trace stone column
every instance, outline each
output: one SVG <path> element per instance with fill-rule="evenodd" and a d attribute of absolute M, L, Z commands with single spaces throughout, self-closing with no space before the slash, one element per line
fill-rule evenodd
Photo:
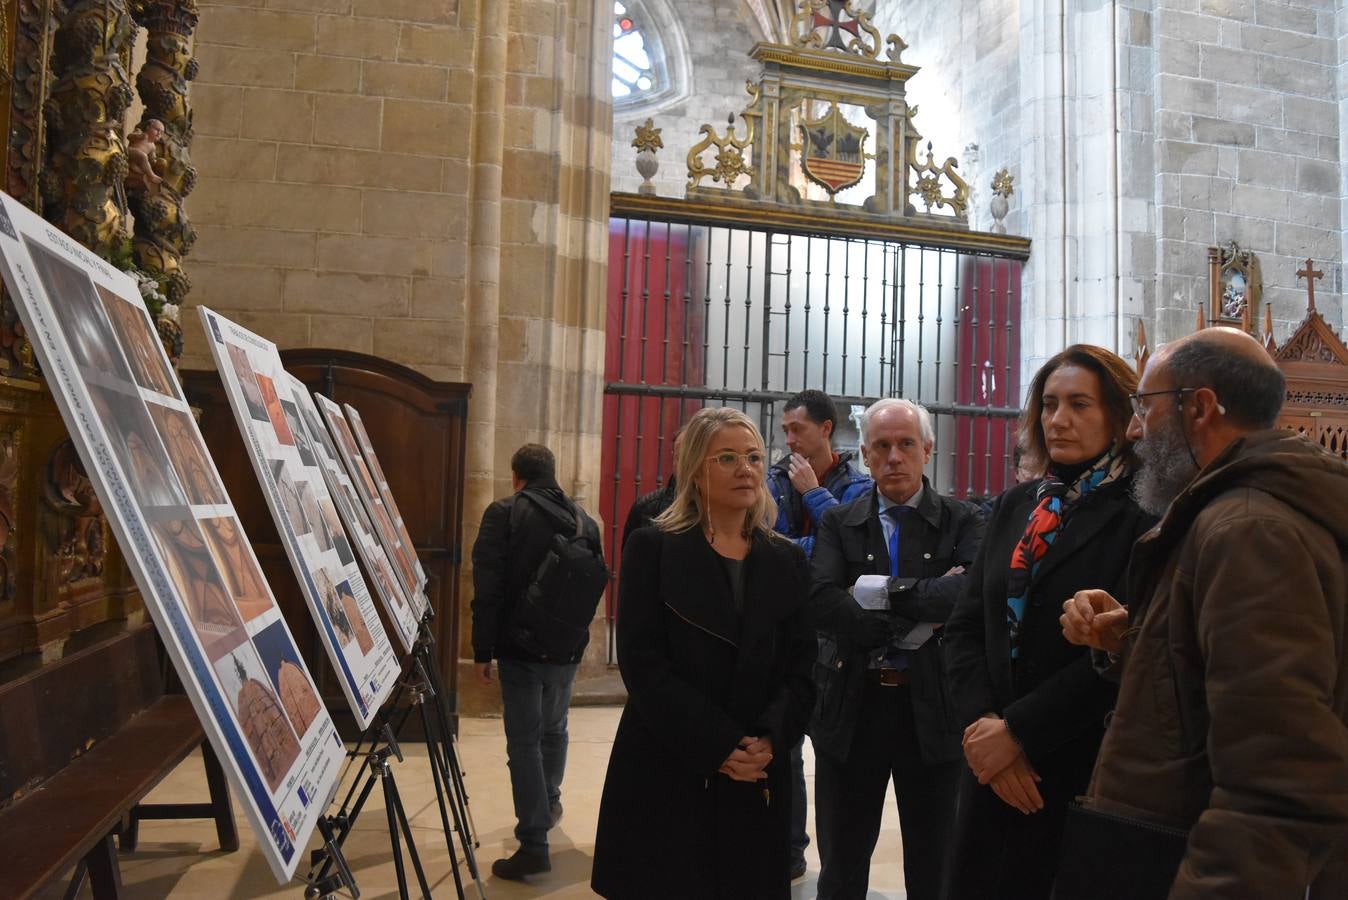
<path fill-rule="evenodd" d="M 469 553 L 478 533 L 482 514 L 496 493 L 496 422 L 501 262 L 501 193 L 505 119 L 508 4 L 489 0 L 478 0 L 461 8 L 461 15 L 475 16 L 474 87 L 469 182 L 468 261 L 464 379 L 474 385 L 469 405 L 462 545 L 465 563 L 461 571 L 460 600 L 460 708 L 470 714 L 500 705 L 494 692 L 483 692 L 471 672 L 461 671 L 472 659 L 471 629 L 472 569 Z"/>

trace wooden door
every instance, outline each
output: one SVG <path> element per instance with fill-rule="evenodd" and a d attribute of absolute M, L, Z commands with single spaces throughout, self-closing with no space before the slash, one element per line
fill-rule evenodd
<path fill-rule="evenodd" d="M 459 634 L 458 597 L 467 407 L 470 385 L 433 381 L 410 369 L 376 357 L 343 351 L 303 349 L 282 352 L 283 366 L 312 390 L 359 409 L 428 577 L 427 593 L 436 614 L 435 624 L 442 677 L 452 696 L 457 689 L 456 662 Z M 340 686 L 331 670 L 260 489 L 216 371 L 184 371 L 182 376 L 189 401 L 201 410 L 201 429 L 261 564 L 308 665 L 314 673 L 327 707 L 345 737 L 354 737 L 352 719 Z"/>

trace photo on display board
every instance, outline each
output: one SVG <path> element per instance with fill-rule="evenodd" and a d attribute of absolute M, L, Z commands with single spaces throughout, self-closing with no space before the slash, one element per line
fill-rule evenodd
<path fill-rule="evenodd" d="M 210 462 L 207 450 L 191 417 L 186 413 L 153 403 L 147 405 L 174 468 L 193 505 L 217 505 L 225 502 L 225 492 Z"/>
<path fill-rule="evenodd" d="M 280 404 L 287 420 L 301 464 L 306 467 L 317 467 L 317 461 L 312 449 L 310 441 L 299 419 L 299 414 L 294 403 L 283 399 Z"/>
<path fill-rule="evenodd" d="M 288 881 L 304 857 L 310 835 L 336 792 L 344 751 L 327 709 L 303 701 L 305 692 L 317 699 L 317 691 L 257 564 L 190 412 L 136 282 L 7 195 L 0 193 L 0 271 L 9 300 L 70 436 L 71 456 L 77 457 L 172 665 L 230 784 L 235 802 L 255 834 L 258 849 L 280 884 Z M 285 649 L 271 653 L 286 676 L 289 713 L 248 632 L 262 629 Z M 271 421 L 261 389 L 254 383 L 252 392 L 268 428 Z M 306 735 L 302 741 L 290 719 L 293 713 Z M 297 672 L 308 691 L 293 683 Z"/>
<path fill-rule="evenodd" d="M 267 412 L 268 418 L 272 425 L 277 439 L 282 445 L 294 445 L 294 438 L 284 414 L 275 385 L 271 378 L 261 373 L 255 373 L 258 386 Z"/>
<path fill-rule="evenodd" d="M 321 704 L 310 684 L 295 648 L 288 638 L 279 621 L 260 631 L 253 639 L 257 652 L 289 721 L 297 734 L 303 737 L 320 712 Z"/>
<path fill-rule="evenodd" d="M 181 393 L 176 379 L 161 349 L 159 336 L 143 306 L 127 302 L 103 287 L 95 287 L 130 363 L 136 381 L 141 387 L 181 400 Z"/>
<path fill-rule="evenodd" d="M 274 603 L 262 573 L 251 552 L 240 539 L 241 529 L 233 517 L 203 519 L 199 523 L 209 549 L 217 561 L 221 575 L 226 582 L 241 617 L 246 623 L 275 608 Z"/>
<path fill-rule="evenodd" d="M 95 287 L 87 272 L 63 258 L 40 243 L 25 236 L 24 241 L 47 295 L 55 299 L 54 310 L 75 360 L 79 366 L 97 371 L 117 380 L 131 381 L 131 371 L 118 352 L 115 336 L 95 297 Z"/>
<path fill-rule="evenodd" d="M 284 462 L 280 460 L 272 460 L 269 464 L 272 470 L 272 476 L 276 484 L 279 499 L 284 512 L 289 530 L 297 536 L 309 533 L 310 529 L 305 517 L 298 490 L 286 472 Z"/>
<path fill-rule="evenodd" d="M 254 372 L 247 358 L 246 351 L 237 345 L 229 344 L 227 348 L 227 355 L 246 403 L 247 410 L 251 418 L 261 422 L 271 422 Z"/>
<path fill-rule="evenodd" d="M 321 553 L 332 549 L 332 541 L 322 517 L 314 489 L 308 481 L 301 481 L 298 486 L 300 504 L 309 532 L 314 538 Z"/>
<path fill-rule="evenodd" d="M 241 615 L 211 556 L 200 528 L 193 519 L 177 519 L 154 523 L 151 527 L 153 535 L 166 561 L 169 575 L 175 585 L 196 634 L 211 661 L 217 660 L 247 639 Z"/>
<path fill-rule="evenodd" d="M 173 466 L 143 402 L 139 397 L 117 392 L 90 382 L 88 387 L 94 407 L 107 436 L 129 477 L 134 495 L 141 505 L 147 507 L 182 507 L 188 504 L 187 496 L 173 473 Z"/>
<path fill-rule="evenodd" d="M 354 562 L 354 556 L 352 550 L 332 501 L 326 497 L 319 501 L 321 517 L 324 527 L 339 558 L 343 565 L 349 565 Z"/>
<path fill-rule="evenodd" d="M 301 410 L 275 344 L 203 306 L 198 310 L 250 463 L 258 479 L 289 563 L 329 661 L 333 677 L 340 686 L 359 728 L 367 728 L 397 682 L 401 667 L 360 571 L 349 553 L 343 560 L 323 511 L 323 504 L 332 505 L 311 436 L 305 436 Z M 286 711 L 304 707 L 305 696 L 298 683 L 293 691 L 275 673 L 291 671 L 270 657 L 264 646 L 261 651 Z M 239 376 L 242 370 L 258 388 L 265 409 L 279 415 L 262 420 L 252 416 Z M 284 433 L 277 433 L 276 422 L 284 424 Z"/>
<path fill-rule="evenodd" d="M 271 790 L 277 790 L 300 755 L 300 741 L 294 725 L 282 705 L 253 644 L 249 641 L 214 662 L 214 668 L 221 684 L 222 692 L 233 710 L 249 748 Z"/>

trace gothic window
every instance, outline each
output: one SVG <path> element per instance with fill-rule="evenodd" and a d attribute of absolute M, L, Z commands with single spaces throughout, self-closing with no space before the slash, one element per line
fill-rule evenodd
<path fill-rule="evenodd" d="M 687 48 L 681 25 L 666 0 L 614 0 L 612 77 L 611 86 L 615 114 L 624 117 L 639 114 L 648 115 L 687 97 Z"/>
<path fill-rule="evenodd" d="M 656 77 L 646 43 L 646 38 L 636 20 L 623 2 L 614 2 L 614 50 L 612 88 L 615 101 L 625 98 L 639 99 L 641 95 L 653 92 L 656 88 Z"/>

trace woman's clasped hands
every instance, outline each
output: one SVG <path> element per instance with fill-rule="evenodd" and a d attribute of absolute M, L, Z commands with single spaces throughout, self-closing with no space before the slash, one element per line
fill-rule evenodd
<path fill-rule="evenodd" d="M 1023 751 L 1003 719 L 993 715 L 987 715 L 976 720 L 965 729 L 962 744 L 968 765 L 980 784 L 990 785 L 999 798 L 1014 808 L 1027 815 L 1040 811 L 1044 804 L 1036 784 L 1041 778 L 1030 765 Z"/>
<path fill-rule="evenodd" d="M 737 781 L 753 783 L 767 778 L 766 768 L 773 758 L 771 738 L 746 736 L 740 740 L 737 747 L 726 759 L 717 771 Z"/>

